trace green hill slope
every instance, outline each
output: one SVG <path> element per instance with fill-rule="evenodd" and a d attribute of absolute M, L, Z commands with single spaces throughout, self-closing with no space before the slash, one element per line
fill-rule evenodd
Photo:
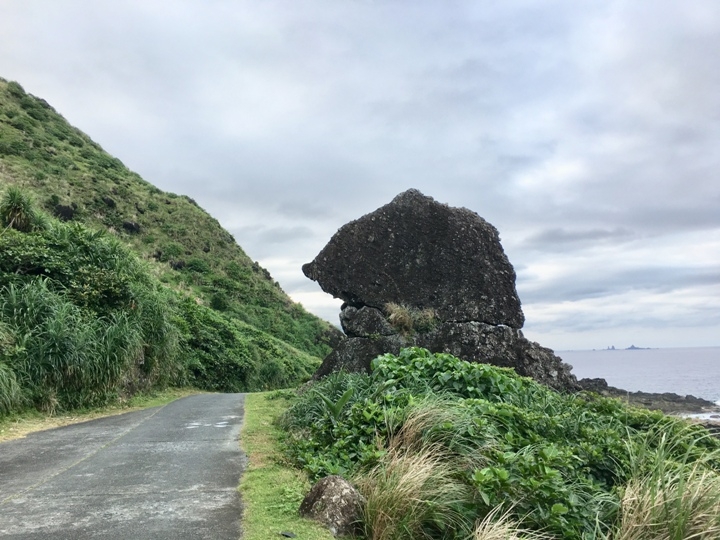
<path fill-rule="evenodd" d="M 141 391 L 168 386 L 192 386 L 209 390 L 239 392 L 292 386 L 308 379 L 320 361 L 259 329 L 200 304 L 195 297 L 161 284 L 148 264 L 112 234 L 90 228 L 80 223 L 65 223 L 37 209 L 30 196 L 13 185 L 0 194 L 0 416 L 33 407 L 50 412 L 106 404 Z"/>
<path fill-rule="evenodd" d="M 250 259 L 216 220 L 198 206 L 191 198 L 161 191 L 128 169 L 117 159 L 109 155 L 86 135 L 72 126 L 45 101 L 27 94 L 19 84 L 0 79 L 0 187 L 16 186 L 31 194 L 46 211 L 64 221 L 77 221 L 94 228 L 107 230 L 145 259 L 162 282 L 193 297 L 200 303 L 222 313 L 225 319 L 254 327 L 273 336 L 310 355 L 321 357 L 328 353 L 339 332 L 331 325 L 306 312 L 300 305 L 292 302 L 266 270 Z"/>

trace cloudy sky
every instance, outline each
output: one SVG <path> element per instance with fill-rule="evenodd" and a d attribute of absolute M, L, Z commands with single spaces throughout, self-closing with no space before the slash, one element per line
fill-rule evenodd
<path fill-rule="evenodd" d="M 720 3 L 715 0 L 466 0 L 112 0 L 3 0 L 0 4 L 0 76 L 47 100 L 65 117 L 150 182 L 167 191 L 189 195 L 221 221 L 250 256 L 264 265 L 292 297 L 315 313 L 337 324 L 338 303 L 303 276 L 300 266 L 312 259 L 340 226 L 390 201 L 397 194 L 413 186 L 439 201 L 472 209 L 496 226 L 517 275 L 528 337 L 556 350 L 635 346 L 720 346 Z"/>

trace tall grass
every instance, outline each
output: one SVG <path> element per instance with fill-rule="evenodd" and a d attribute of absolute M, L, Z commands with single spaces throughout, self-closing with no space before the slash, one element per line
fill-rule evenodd
<path fill-rule="evenodd" d="M 707 451 L 701 447 L 702 439 L 693 431 L 689 430 L 670 439 L 665 432 L 648 432 L 630 452 L 632 456 L 632 476 L 624 487 L 618 522 L 611 536 L 612 540 L 689 540 L 693 539 L 714 540 L 720 537 L 720 451 Z"/>
<path fill-rule="evenodd" d="M 21 389 L 18 383 L 14 372 L 10 366 L 4 362 L 0 360 L 0 414 L 4 413 L 8 413 L 22 406 L 24 401 Z"/>
<path fill-rule="evenodd" d="M 553 540 L 553 537 L 540 532 L 533 531 L 522 528 L 519 524 L 512 520 L 508 511 L 502 511 L 502 507 L 497 507 L 486 515 L 484 519 L 478 522 L 472 536 L 472 540 Z"/>
<path fill-rule="evenodd" d="M 697 464 L 673 470 L 663 470 L 638 479 L 631 480 L 625 488 L 620 511 L 620 522 L 612 540 L 715 540 L 720 537 L 720 475 Z"/>
<path fill-rule="evenodd" d="M 477 492 L 466 480 L 468 472 L 487 463 L 478 441 L 467 436 L 467 430 L 474 421 L 466 411 L 451 406 L 451 400 L 447 395 L 427 396 L 413 403 L 401 413 L 389 416 L 386 421 L 389 436 L 386 453 L 382 454 L 373 468 L 357 475 L 356 482 L 366 501 L 364 512 L 366 535 L 373 540 L 390 540 L 410 538 L 469 538 L 473 533 L 474 513 L 472 509 L 479 498 Z M 484 442 L 485 446 L 494 444 L 492 438 Z"/>
<path fill-rule="evenodd" d="M 122 389 L 123 377 L 141 354 L 144 338 L 139 319 L 134 319 L 126 313 L 114 312 L 105 317 L 98 318 L 67 301 L 63 295 L 48 289 L 47 279 L 36 279 L 19 286 L 10 285 L 0 290 L 0 317 L 22 337 L 22 342 L 8 362 L 12 371 L 22 384 L 26 398 L 40 409 L 51 412 L 58 407 L 65 408 L 102 404 L 114 398 Z"/>
<path fill-rule="evenodd" d="M 130 310 L 135 326 L 140 333 L 140 342 L 137 357 L 138 362 L 135 383 L 142 387 L 155 386 L 164 387 L 174 382 L 183 382 L 184 368 L 178 357 L 180 356 L 180 331 L 173 319 L 176 313 L 172 295 L 166 290 L 158 290 L 145 286 L 134 286 L 132 309 Z"/>
<path fill-rule="evenodd" d="M 30 197 L 13 187 L 0 196 L 0 224 L 5 226 L 0 235 L 0 322 L 8 330 L 12 343 L 0 351 L 2 390 L 0 413 L 25 403 L 47 411 L 101 404 L 151 388 L 162 388 L 171 384 L 197 386 L 204 389 L 223 391 L 247 391 L 292 386 L 308 379 L 320 361 L 254 327 L 199 304 L 196 297 L 162 286 L 148 266 L 115 236 L 75 222 L 62 223 L 36 210 Z M 314 319 L 299 307 L 286 317 L 298 324 Z M 199 276 L 209 268 L 200 258 L 193 267 Z M 321 327 L 298 331 L 306 337 L 316 335 Z M 266 290 L 278 296 L 274 286 Z M 279 310 L 266 308 L 271 316 Z M 234 280 L 224 282 L 232 289 Z"/>
<path fill-rule="evenodd" d="M 364 516 L 365 534 L 370 540 L 401 540 L 408 539 L 457 538 L 468 537 L 471 533 L 463 511 L 469 499 L 473 497 L 471 488 L 462 479 L 462 468 L 455 465 L 440 445 L 429 446 L 415 451 L 398 445 L 391 448 L 375 467 L 357 479 L 358 488 L 365 498 Z"/>

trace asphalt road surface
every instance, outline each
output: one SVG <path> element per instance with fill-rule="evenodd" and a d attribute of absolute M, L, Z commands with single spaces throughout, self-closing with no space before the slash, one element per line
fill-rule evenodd
<path fill-rule="evenodd" d="M 240 524 L 241 506 L 237 486 L 246 461 L 238 442 L 244 403 L 242 394 L 204 394 L 184 398 L 164 406 L 31 434 L 22 439 L 0 443 L 0 539 L 33 539 L 76 540 L 101 538 L 110 540 L 191 539 L 236 540 L 241 537 Z"/>

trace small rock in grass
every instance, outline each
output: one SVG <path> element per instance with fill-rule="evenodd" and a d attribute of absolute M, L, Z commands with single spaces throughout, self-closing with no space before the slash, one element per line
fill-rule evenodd
<path fill-rule="evenodd" d="M 302 502 L 299 511 L 301 516 L 316 520 L 327 526 L 334 536 L 342 536 L 354 534 L 358 531 L 361 520 L 364 497 L 348 481 L 339 476 L 334 475 L 323 478 L 314 485 Z"/>

